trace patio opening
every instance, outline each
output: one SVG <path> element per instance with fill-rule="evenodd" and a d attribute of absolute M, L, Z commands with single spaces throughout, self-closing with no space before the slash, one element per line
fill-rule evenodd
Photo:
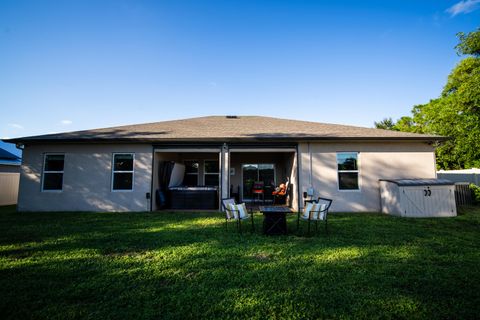
<path fill-rule="evenodd" d="M 230 156 L 230 175 L 229 179 L 230 189 L 230 196 L 235 197 L 238 202 L 244 202 L 259 205 L 284 205 L 295 208 L 297 207 L 297 168 L 296 153 L 294 149 L 287 149 L 283 150 L 279 149 L 273 151 L 266 149 L 253 150 L 232 149 Z M 275 197 L 273 193 L 281 184 L 285 185 L 288 181 L 287 195 Z"/>
<path fill-rule="evenodd" d="M 154 154 L 153 186 L 152 186 L 154 198 L 152 202 L 152 210 L 219 210 L 220 174 L 220 151 L 214 152 L 193 152 L 186 149 L 184 150 L 156 150 Z"/>

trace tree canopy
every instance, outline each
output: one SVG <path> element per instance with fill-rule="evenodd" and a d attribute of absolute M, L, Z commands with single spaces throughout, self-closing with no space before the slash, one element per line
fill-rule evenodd
<path fill-rule="evenodd" d="M 450 137 L 450 139 L 439 146 L 436 150 L 438 167 L 444 169 L 458 169 L 476 167 L 480 167 L 480 28 L 467 34 L 458 33 L 459 42 L 456 47 L 458 55 L 467 55 L 464 59 L 459 62 L 451 72 L 440 96 L 426 104 L 414 106 L 412 110 L 412 115 L 403 117 L 394 122 L 390 117 L 375 123 L 376 128 L 403 131 L 436 134 Z"/>

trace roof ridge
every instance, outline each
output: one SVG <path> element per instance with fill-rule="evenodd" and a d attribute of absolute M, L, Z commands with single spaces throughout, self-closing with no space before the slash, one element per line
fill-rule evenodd
<path fill-rule="evenodd" d="M 367 139 L 373 139 L 382 140 L 387 139 L 398 140 L 402 139 L 425 140 L 444 140 L 444 137 L 431 135 L 387 130 L 340 124 L 334 124 L 302 120 L 279 118 L 260 115 L 240 115 L 236 118 L 227 118 L 224 114 L 198 117 L 116 126 L 33 136 L 3 140 L 12 143 L 31 141 L 90 141 L 94 140 L 131 141 L 174 141 L 219 140 L 239 139 L 244 140 L 292 140 L 323 139 L 327 140 L 338 139 L 350 139 L 354 140 Z"/>

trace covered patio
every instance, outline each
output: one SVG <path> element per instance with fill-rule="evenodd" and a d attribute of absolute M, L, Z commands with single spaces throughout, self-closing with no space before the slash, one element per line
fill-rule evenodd
<path fill-rule="evenodd" d="M 229 150 L 229 175 L 230 197 L 234 197 L 240 202 L 244 202 L 252 204 L 284 204 L 290 207 L 296 207 L 298 195 L 297 186 L 297 175 L 296 147 L 280 147 L 274 148 L 270 147 L 256 148 L 251 148 L 239 146 L 232 146 Z M 276 202 L 272 193 L 280 184 L 287 184 L 288 181 L 288 188 L 286 198 Z"/>
<path fill-rule="evenodd" d="M 177 209 L 188 210 L 221 210 L 221 198 L 233 197 L 239 202 L 245 202 L 250 205 L 273 204 L 275 199 L 272 193 L 280 184 L 289 184 L 287 195 L 278 204 L 283 204 L 298 210 L 298 192 L 297 183 L 298 179 L 297 156 L 296 146 L 292 145 L 259 146 L 222 144 L 203 146 L 180 145 L 154 148 L 153 156 L 152 185 L 152 211 Z M 261 186 L 261 190 L 253 191 L 255 183 Z"/>

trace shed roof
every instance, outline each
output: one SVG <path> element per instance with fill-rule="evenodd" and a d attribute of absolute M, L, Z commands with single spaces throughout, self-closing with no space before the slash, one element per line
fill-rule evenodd
<path fill-rule="evenodd" d="M 454 185 L 455 183 L 449 180 L 445 179 L 382 179 L 379 181 L 385 181 L 393 183 L 399 186 L 422 186 L 441 185 Z"/>
<path fill-rule="evenodd" d="M 18 143 L 53 142 L 124 141 L 162 142 L 167 141 L 256 141 L 260 140 L 271 141 L 328 140 L 421 140 L 425 141 L 440 140 L 445 140 L 446 137 L 352 126 L 305 121 L 283 119 L 259 116 L 208 116 L 204 117 L 114 127 L 25 137 L 4 140 L 5 142 Z"/>

